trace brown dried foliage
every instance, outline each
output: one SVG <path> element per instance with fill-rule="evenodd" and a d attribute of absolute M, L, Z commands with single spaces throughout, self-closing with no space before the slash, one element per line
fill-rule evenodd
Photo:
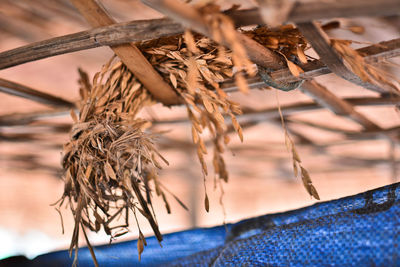
<path fill-rule="evenodd" d="M 137 212 L 141 213 L 149 222 L 158 240 L 162 240 L 152 207 L 151 183 L 155 188 L 156 194 L 162 196 L 167 206 L 169 206 L 157 178 L 157 170 L 161 168 L 161 161 L 168 163 L 158 152 L 154 145 L 153 136 L 145 131 L 149 123 L 136 117 L 140 109 L 150 102 L 149 94 L 120 61 L 112 65 L 111 59 L 94 78 L 92 86 L 88 81 L 87 75 L 81 71 L 80 90 L 82 99 L 79 118 L 72 116 L 75 121 L 71 132 L 70 140 L 64 147 L 62 163 L 64 170 L 65 187 L 64 194 L 58 203 L 59 207 L 65 202 L 70 208 L 75 219 L 75 224 L 70 249 L 70 254 L 75 247 L 75 265 L 77 258 L 79 232 L 86 227 L 93 231 L 97 232 L 102 228 L 112 239 L 128 232 L 130 211 L 136 216 Z M 138 243 L 139 257 L 145 241 L 138 225 L 140 239 Z M 121 221 L 122 216 L 123 225 L 118 225 L 116 221 Z M 89 248 L 92 249 L 84 231 Z M 106 82 L 102 80 L 107 77 Z"/>
<path fill-rule="evenodd" d="M 278 95 L 276 95 L 277 99 L 278 107 L 278 109 L 280 116 L 282 127 L 284 131 L 285 139 L 285 143 L 287 150 L 291 153 L 292 157 L 292 162 L 293 166 L 294 176 L 297 177 L 300 175 L 301 179 L 306 190 L 309 194 L 311 196 L 318 200 L 320 200 L 319 194 L 313 184 L 309 174 L 307 170 L 302 166 L 302 163 L 299 155 L 296 149 L 295 145 L 288 132 L 280 106 L 278 98 Z"/>
<path fill-rule="evenodd" d="M 273 28 L 263 27 L 257 27 L 256 29 L 249 31 L 245 31 L 244 34 L 245 34 L 259 43 L 272 50 L 282 55 L 285 60 L 290 71 L 294 76 L 298 77 L 300 73 L 304 72 L 299 65 L 307 63 L 308 59 L 304 52 L 309 48 L 309 46 L 305 39 L 298 29 L 289 23 L 288 25 L 285 25 Z"/>
<path fill-rule="evenodd" d="M 218 47 L 216 44 L 209 39 L 198 35 L 194 36 L 188 31 L 182 36 L 171 38 L 169 43 L 164 42 L 162 46 L 145 50 L 145 52 L 154 66 L 173 86 L 184 101 L 187 108 L 188 117 L 192 124 L 192 138 L 197 147 L 197 155 L 202 167 L 202 171 L 205 177 L 209 174 L 205 158 L 207 151 L 204 140 L 203 133 L 207 128 L 214 141 L 213 165 L 216 178 L 228 181 L 228 173 L 222 155 L 224 151 L 224 144 L 227 144 L 229 139 L 226 132 L 227 127 L 226 124 L 225 116 L 229 116 L 241 140 L 243 140 L 243 135 L 242 130 L 235 116 L 242 113 L 238 104 L 228 99 L 226 93 L 219 87 L 219 83 L 234 76 L 232 69 L 234 65 L 232 58 L 232 52 Z M 205 202 L 206 209 L 208 209 L 207 195 Z"/>
<path fill-rule="evenodd" d="M 176 36 L 143 43 L 141 46 L 156 69 L 170 82 L 186 104 L 188 116 L 192 124 L 192 138 L 197 147 L 197 154 L 205 177 L 209 172 L 204 158 L 207 153 L 202 134 L 206 128 L 213 139 L 213 165 L 215 177 L 228 182 L 228 174 L 223 156 L 224 146 L 230 142 L 227 135 L 226 118 L 230 118 L 231 122 L 241 141 L 243 141 L 243 133 L 236 116 L 242 113 L 239 104 L 229 100 L 225 92 L 220 88 L 219 83 L 230 78 L 234 78 L 241 92 L 248 93 L 249 89 L 245 77 L 255 75 L 257 70 L 247 57 L 245 49 L 235 38 L 236 30 L 230 19 L 220 13 L 218 5 L 208 4 L 199 9 L 210 28 L 213 35 L 213 39 L 220 43 L 230 43 L 233 49 L 229 50 L 206 37 L 186 31 L 183 36 Z M 297 29 L 289 25 L 273 29 L 269 29 L 265 27 L 259 27 L 243 33 L 269 48 L 283 55 L 294 74 L 302 72 L 301 68 L 294 63 L 290 59 L 298 58 L 300 63 L 307 63 L 307 58 L 303 51 L 308 47 L 305 40 Z"/>
<path fill-rule="evenodd" d="M 128 231 L 130 210 L 135 216 L 139 211 L 149 222 L 158 240 L 162 240 L 152 207 L 151 183 L 156 194 L 162 197 L 169 213 L 170 209 L 164 191 L 169 192 L 158 180 L 157 170 L 161 168 L 159 161 L 166 161 L 157 151 L 154 145 L 153 136 L 145 132 L 150 123 L 136 117 L 142 106 L 152 103 L 149 93 L 125 66 L 120 62 L 113 64 L 111 59 L 95 77 L 91 85 L 85 72 L 80 71 L 81 99 L 79 119 L 72 111 L 71 115 L 75 122 L 71 134 L 71 140 L 64 146 L 63 165 L 65 172 L 65 192 L 57 205 L 61 206 L 66 200 L 75 218 L 75 226 L 70 249 L 77 253 L 79 233 L 84 226 L 97 233 L 101 227 L 113 238 L 124 234 Z M 228 181 L 228 172 L 222 155 L 230 139 L 228 135 L 226 118 L 229 118 L 241 141 L 243 141 L 243 133 L 236 116 L 242 113 L 239 104 L 229 100 L 225 92 L 219 87 L 219 83 L 227 79 L 234 78 L 241 91 L 247 93 L 248 87 L 245 77 L 255 75 L 256 67 L 248 60 L 245 50 L 235 37 L 236 30 L 232 22 L 220 13 L 218 7 L 212 4 L 199 8 L 209 24 L 215 40 L 231 44 L 232 50 L 228 50 L 203 36 L 186 32 L 182 35 L 158 39 L 140 44 L 140 49 L 165 80 L 169 82 L 184 101 L 191 124 L 192 138 L 197 147 L 197 155 L 202 167 L 204 178 L 209 174 L 205 159 L 207 152 L 204 140 L 204 133 L 207 129 L 213 140 L 213 165 L 215 181 Z M 291 26 L 283 26 L 272 30 L 262 27 L 243 32 L 262 44 L 283 55 L 290 65 L 296 65 L 291 61 L 295 58 L 304 63 L 308 60 L 303 51 L 308 47 L 299 32 Z M 302 178 L 308 191 L 317 198 L 317 194 L 305 170 Z M 140 256 L 146 242 L 138 224 L 139 236 L 137 246 Z M 117 218 L 122 216 L 126 222 L 122 225 L 115 225 Z M 209 210 L 208 197 L 205 193 L 205 209 Z M 303 170 L 299 160 L 293 155 L 294 162 Z M 294 144 L 290 141 L 292 152 L 295 151 Z M 93 251 L 84 232 L 89 248 Z M 174 196 L 183 207 L 184 205 Z"/>

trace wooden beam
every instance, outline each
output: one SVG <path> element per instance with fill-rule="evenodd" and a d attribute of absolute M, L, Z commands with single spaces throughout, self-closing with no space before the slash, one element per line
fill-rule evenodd
<path fill-rule="evenodd" d="M 0 116 L 0 127 L 5 127 L 16 126 L 27 125 L 38 120 L 41 120 L 49 118 L 61 117 L 65 117 L 70 116 L 70 114 L 69 109 L 60 109 L 49 111 L 41 111 L 25 113 L 14 113 Z"/>
<path fill-rule="evenodd" d="M 54 111 L 44 111 L 25 113 L 15 113 L 0 116 L 0 127 L 5 127 L 25 125 L 29 124 L 38 120 L 57 117 L 66 117 L 70 114 L 68 109 L 58 109 Z M 343 100 L 354 106 L 391 106 L 400 104 L 400 97 L 389 96 L 387 97 L 378 97 L 344 98 Z M 290 104 L 281 106 L 281 110 L 287 115 L 289 115 L 301 112 L 311 111 L 325 108 L 317 103 L 309 102 L 303 102 L 301 103 Z M 258 115 L 262 116 L 264 120 L 269 119 L 279 118 L 277 107 L 269 108 L 258 110 L 243 108 L 243 117 Z M 160 121 L 154 121 L 155 124 L 168 124 L 188 122 L 187 118 L 181 118 L 177 119 L 172 119 Z"/>
<path fill-rule="evenodd" d="M 142 0 L 143 3 L 181 23 L 185 27 L 189 28 L 210 38 L 213 38 L 211 29 L 198 11 L 190 5 L 181 1 L 171 0 Z M 236 34 L 236 38 L 243 46 L 246 50 L 247 54 L 251 61 L 263 67 L 270 69 L 281 69 L 286 67 L 286 63 L 281 56 L 241 33 L 237 32 Z M 230 47 L 230 43 L 224 42 L 222 44 Z"/>
<path fill-rule="evenodd" d="M 176 104 L 179 98 L 178 96 L 169 84 L 165 82 L 161 76 L 146 59 L 138 48 L 133 43 L 126 43 L 128 44 L 114 45 L 110 47 L 115 53 L 128 68 L 130 70 L 134 73 L 137 78 L 149 91 L 155 99 L 166 105 Z M 92 27 L 100 27 L 115 24 L 115 21 L 108 15 L 103 7 L 95 0 L 70 0 L 89 23 Z"/>
<path fill-rule="evenodd" d="M 386 59 L 400 56 L 400 38 L 392 40 L 381 42 L 377 44 L 358 49 L 356 51 L 363 55 L 366 62 L 372 64 L 377 63 Z M 287 68 L 275 71 L 269 74 L 275 81 L 282 82 L 293 82 L 297 81 L 311 79 L 323 75 L 328 74 L 333 72 L 319 60 L 315 60 L 301 66 L 305 73 L 301 73 L 299 77 L 294 77 L 291 73 Z M 257 77 L 249 78 L 248 81 L 250 88 L 260 88 L 265 87 L 265 84 L 258 75 Z M 221 87 L 227 92 L 237 91 L 236 83 L 232 80 L 226 80 Z"/>
<path fill-rule="evenodd" d="M 29 87 L 10 81 L 0 78 L 0 92 L 28 99 L 39 103 L 56 107 L 64 107 L 71 108 L 75 107 L 74 103 L 52 95 L 38 91 Z"/>
<path fill-rule="evenodd" d="M 333 112 L 338 115 L 348 117 L 363 126 L 365 130 L 381 130 L 381 128 L 362 114 L 356 111 L 352 105 L 346 101 L 338 97 L 323 86 L 315 81 L 311 79 L 310 81 L 306 81 L 301 85 L 300 90 L 301 90 L 312 98 L 318 103 L 322 106 L 325 107 Z"/>
<path fill-rule="evenodd" d="M 315 0 L 313 1 L 297 1 L 292 7 L 287 17 L 287 21 L 298 23 L 299 22 L 305 22 L 314 20 L 327 19 L 341 17 L 372 16 L 382 16 L 395 15 L 400 13 L 400 5 L 398 0 L 345 0 L 323 1 Z M 258 0 L 261 9 L 265 6 L 267 7 L 268 0 Z"/>
<path fill-rule="evenodd" d="M 0 69 L 3 69 L 29 62 L 54 56 L 102 46 L 108 46 L 117 45 L 130 42 L 138 42 L 181 33 L 184 30 L 181 24 L 173 22 L 169 19 L 159 19 L 157 20 L 144 20 L 110 25 L 76 33 L 49 39 L 6 51 L 0 53 Z M 396 39 L 389 42 L 382 42 L 380 46 L 369 46 L 367 50 L 364 48 L 357 50 L 361 53 L 369 55 L 369 63 L 378 62 L 382 57 L 386 58 L 395 57 L 400 54 L 400 39 Z M 320 62 L 316 61 L 313 63 L 306 64 L 304 78 L 310 78 L 329 73 L 331 71 Z M 246 17 L 251 10 L 244 10 L 240 12 L 227 13 L 230 15 L 235 14 L 237 21 L 244 16 L 243 26 L 251 22 Z M 282 73 L 291 75 L 287 70 Z M 380 55 L 377 57 L 371 58 L 371 55 Z"/>
<path fill-rule="evenodd" d="M 340 77 L 353 83 L 363 87 L 377 92 L 384 93 L 395 93 L 393 89 L 388 86 L 383 85 L 383 84 L 379 86 L 374 84 L 362 81 L 360 77 L 347 68 L 342 58 L 335 50 L 330 44 L 329 38 L 319 25 L 314 22 L 305 22 L 303 23 L 298 23 L 297 26 L 320 57 L 320 60 L 334 73 Z"/>
<path fill-rule="evenodd" d="M 29 62 L 54 56 L 103 46 L 112 46 L 132 42 L 137 42 L 144 41 L 180 33 L 183 31 L 183 27 L 178 23 L 174 23 L 169 19 L 159 19 L 157 20 L 145 20 L 114 24 L 108 26 L 100 27 L 89 30 L 62 36 L 30 44 L 14 49 L 0 53 L 0 69 L 3 69 Z"/>

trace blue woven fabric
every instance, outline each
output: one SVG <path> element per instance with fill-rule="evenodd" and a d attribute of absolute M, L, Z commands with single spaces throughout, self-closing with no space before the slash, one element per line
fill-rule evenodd
<path fill-rule="evenodd" d="M 304 208 L 288 212 L 267 215 L 242 221 L 238 223 L 211 228 L 189 230 L 165 235 L 162 248 L 154 237 L 147 238 L 148 245 L 142 255 L 142 261 L 138 262 L 136 247 L 136 241 L 131 241 L 96 247 L 95 250 L 100 266 L 288 266 L 400 266 L 399 240 L 400 212 L 399 184 L 394 184 L 353 196 L 327 202 L 323 202 Z M 72 261 L 65 250 L 39 256 L 31 261 L 31 266 L 71 266 Z M 91 257 L 87 248 L 81 248 L 79 252 L 79 266 L 93 266 Z"/>

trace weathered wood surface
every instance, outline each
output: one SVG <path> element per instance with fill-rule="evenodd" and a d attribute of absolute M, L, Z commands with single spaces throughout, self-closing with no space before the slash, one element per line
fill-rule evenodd
<path fill-rule="evenodd" d="M 373 64 L 387 59 L 395 57 L 400 56 L 400 38 L 392 40 L 381 42 L 376 45 L 373 45 L 362 48 L 355 50 L 363 55 L 366 62 Z M 315 60 L 301 66 L 305 73 L 301 73 L 299 77 L 294 77 L 291 73 L 287 68 L 275 71 L 270 74 L 273 79 L 279 82 L 293 82 L 298 81 L 302 79 L 311 79 L 317 77 L 321 75 L 332 73 L 330 69 L 319 60 Z M 250 88 L 256 88 L 265 87 L 265 84 L 258 76 L 248 79 L 248 81 Z M 221 87 L 227 92 L 237 91 L 237 88 L 234 81 L 226 81 Z"/>
<path fill-rule="evenodd" d="M 47 105 L 58 107 L 64 107 L 71 108 L 75 106 L 72 102 L 68 101 L 56 96 L 38 91 L 27 86 L 3 79 L 0 78 L 0 92 L 24 98 L 40 103 Z"/>
<path fill-rule="evenodd" d="M 169 19 L 160 19 L 156 20 L 145 20 L 114 24 L 72 34 L 62 36 L 34 43 L 14 49 L 0 53 L 0 70 L 21 64 L 58 55 L 84 50 L 104 46 L 112 46 L 132 42 L 139 42 L 180 33 L 183 31 L 183 27 L 178 23 L 174 23 Z"/>
<path fill-rule="evenodd" d="M 375 63 L 393 57 L 400 56 L 400 38 L 389 41 L 382 42 L 377 45 L 373 45 L 356 50 L 365 55 L 365 60 L 370 63 Z M 271 73 L 271 77 L 278 81 L 289 82 L 297 81 L 301 79 L 310 79 L 325 74 L 332 73 L 322 62 L 315 60 L 301 67 L 306 71 L 298 78 L 293 76 L 288 69 L 279 70 Z M 22 92 L 17 92 L 14 86 L 10 83 L 3 83 L 1 84 L 2 88 L 2 92 L 14 95 L 21 96 Z M 248 81 L 250 88 L 260 88 L 265 87 L 265 83 L 258 76 L 248 79 Z M 23 93 L 25 98 L 36 101 L 39 95 L 47 95 L 37 90 L 24 90 Z M 221 84 L 221 86 L 226 92 L 238 91 L 234 81 L 227 81 Z M 57 100 L 52 102 L 55 105 L 65 105 Z M 49 104 L 47 98 L 39 100 L 43 103 Z"/>
<path fill-rule="evenodd" d="M 166 105 L 169 105 L 179 103 L 179 98 L 175 92 L 169 84 L 165 82 L 161 76 L 147 60 L 138 48 L 132 43 L 124 43 L 126 44 L 114 45 L 110 47 L 127 67 L 130 70 L 134 73 L 136 77 L 149 91 L 155 99 Z M 94 27 L 100 27 L 115 24 L 115 21 L 111 18 L 100 4 L 95 0 L 70 0 L 74 5 L 91 25 Z"/>
<path fill-rule="evenodd" d="M 172 35 L 180 33 L 184 30 L 180 23 L 175 22 L 170 19 L 156 19 L 152 20 L 143 20 L 120 23 L 62 36 L 45 40 L 0 53 L 0 69 L 2 69 L 37 60 L 53 56 L 104 46 L 116 45 L 131 42 L 138 42 Z M 362 0 L 360 1 L 343 1 L 325 2 L 321 1 L 313 2 L 297 3 L 288 17 L 288 21 L 297 22 L 302 22 L 319 19 L 326 19 L 338 17 L 369 16 L 391 15 L 400 13 L 400 5 L 398 0 L 386 0 L 382 1 L 368 0 Z M 224 13 L 230 16 L 237 26 L 255 25 L 264 24 L 258 9 L 249 9 L 247 10 L 229 10 Z"/>
<path fill-rule="evenodd" d="M 334 73 L 340 77 L 353 83 L 368 89 L 378 92 L 383 93 L 387 93 L 393 91 L 393 89 L 383 85 L 378 86 L 378 85 L 362 81 L 358 76 L 345 66 L 343 59 L 341 57 L 330 44 L 329 39 L 323 30 L 314 22 L 307 22 L 303 23 L 298 23 L 297 26 L 316 52 L 317 52 L 320 57 L 320 60 Z"/>

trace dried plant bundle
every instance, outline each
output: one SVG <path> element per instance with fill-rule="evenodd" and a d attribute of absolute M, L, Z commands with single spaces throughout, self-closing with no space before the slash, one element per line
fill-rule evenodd
<path fill-rule="evenodd" d="M 173 86 L 184 101 L 187 108 L 188 116 L 192 124 L 192 135 L 193 141 L 197 146 L 197 153 L 204 175 L 208 175 L 208 169 L 204 158 L 207 153 L 202 134 L 207 128 L 213 140 L 213 165 L 215 177 L 228 182 L 228 174 L 223 157 L 224 145 L 228 144 L 230 139 L 227 133 L 226 118 L 229 118 L 241 141 L 243 141 L 243 133 L 236 117 L 242 113 L 239 104 L 230 100 L 224 91 L 218 85 L 226 79 L 234 78 L 241 93 L 248 93 L 248 86 L 245 77 L 255 75 L 258 68 L 249 61 L 242 45 L 233 37 L 236 30 L 230 20 L 218 13 L 218 9 L 212 9 L 214 5 L 209 5 L 201 10 L 203 14 L 208 14 L 205 18 L 213 25 L 211 29 L 216 40 L 226 40 L 223 42 L 233 42 L 236 49 L 229 50 L 206 37 L 186 31 L 184 35 L 180 35 L 143 43 L 141 47 L 145 54 L 153 65 Z M 291 25 L 270 29 L 266 27 L 258 27 L 252 30 L 242 32 L 265 46 L 283 55 L 286 60 L 300 69 L 294 62 L 305 63 L 307 58 L 304 52 L 308 47 L 300 32 Z M 218 14 L 213 16 L 209 14 Z"/>
<path fill-rule="evenodd" d="M 64 193 L 58 204 L 62 206 L 65 201 L 70 208 L 75 219 L 75 226 L 71 243 L 70 254 L 75 247 L 75 263 L 77 252 L 80 229 L 84 231 L 84 226 L 97 233 L 103 227 L 104 231 L 112 238 L 125 234 L 129 231 L 129 214 L 133 213 L 135 217 L 138 212 L 148 220 L 158 240 L 162 240 L 152 207 L 152 184 L 157 194 L 162 196 L 168 208 L 168 203 L 157 178 L 157 172 L 161 167 L 161 161 L 168 163 L 158 152 L 154 144 L 154 137 L 145 130 L 150 124 L 146 121 L 136 117 L 140 109 L 151 102 L 149 95 L 140 83 L 135 79 L 130 71 L 120 62 L 113 64 L 111 59 L 99 73 L 95 74 L 93 85 L 90 85 L 86 74 L 81 71 L 81 102 L 79 119 L 73 112 L 74 125 L 71 131 L 70 141 L 64 147 L 62 164 L 65 171 L 65 188 Z M 145 241 L 138 224 L 139 238 L 138 248 L 142 248 Z M 124 225 L 118 225 L 117 221 L 125 221 Z M 105 76 L 107 80 L 103 83 Z"/>
<path fill-rule="evenodd" d="M 65 192 L 58 205 L 65 203 L 70 207 L 75 218 L 75 228 L 71 244 L 71 250 L 78 247 L 79 232 L 81 228 L 86 238 L 83 226 L 97 232 L 102 228 L 113 238 L 119 236 L 129 231 L 129 214 L 142 214 L 149 222 L 158 240 L 162 240 L 152 207 L 152 191 L 162 197 L 169 213 L 170 209 L 162 186 L 158 180 L 158 171 L 161 167 L 161 162 L 168 163 L 156 149 L 154 137 L 148 130 L 150 123 L 137 117 L 138 113 L 143 107 L 155 103 L 146 89 L 123 64 L 112 59 L 94 77 L 92 85 L 85 73 L 81 71 L 80 90 L 81 98 L 79 119 L 75 114 L 71 113 L 75 123 L 71 132 L 71 140 L 64 146 L 63 165 L 65 172 Z M 183 35 L 168 37 L 142 43 L 139 46 L 144 55 L 165 80 L 169 82 L 183 101 L 190 121 L 193 142 L 197 147 L 197 155 L 200 162 L 204 180 L 209 172 L 205 158 L 208 151 L 204 140 L 205 131 L 209 133 L 213 146 L 213 164 L 215 184 L 220 186 L 223 193 L 221 181 L 228 182 L 228 173 L 223 156 L 225 147 L 229 142 L 228 125 L 229 123 L 243 142 L 243 132 L 236 116 L 241 114 L 240 105 L 230 100 L 228 96 L 219 86 L 220 82 L 233 78 L 241 92 L 248 93 L 248 87 L 245 77 L 256 75 L 257 67 L 247 58 L 246 51 L 235 37 L 236 30 L 232 22 L 220 12 L 218 8 L 212 4 L 199 8 L 209 26 L 214 39 L 220 43 L 229 43 L 232 50 L 227 49 L 206 37 L 186 31 Z M 259 27 L 242 32 L 266 47 L 282 55 L 293 75 L 298 76 L 303 71 L 299 65 L 309 62 L 305 52 L 309 47 L 304 38 L 296 28 L 290 25 L 275 28 Z M 282 126 L 285 132 L 286 144 L 292 155 L 295 176 L 300 175 L 306 189 L 311 196 L 319 199 L 318 193 L 312 183 L 307 170 L 303 167 L 299 156 L 282 118 Z M 143 251 L 145 239 L 138 225 L 139 237 L 138 245 L 139 255 Z M 115 225 L 118 217 L 123 217 L 124 225 Z M 208 196 L 205 192 L 205 210 L 209 209 Z M 343 53 L 350 54 L 346 49 L 342 48 Z M 382 77 L 374 75 L 376 81 Z"/>

